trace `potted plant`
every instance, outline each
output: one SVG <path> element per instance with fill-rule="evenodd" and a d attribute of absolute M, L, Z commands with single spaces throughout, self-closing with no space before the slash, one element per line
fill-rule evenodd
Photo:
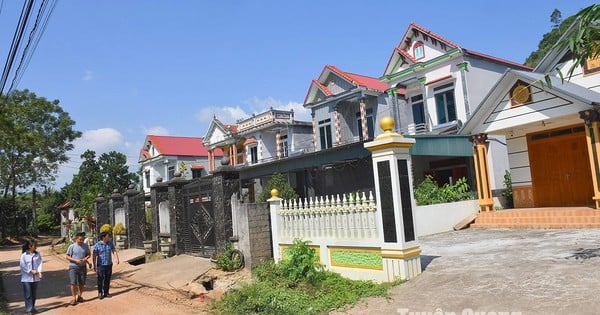
<path fill-rule="evenodd" d="M 113 231 L 115 238 L 116 244 L 119 249 L 123 249 L 125 248 L 126 234 L 126 230 L 125 226 L 121 223 L 119 222 L 114 226 Z"/>

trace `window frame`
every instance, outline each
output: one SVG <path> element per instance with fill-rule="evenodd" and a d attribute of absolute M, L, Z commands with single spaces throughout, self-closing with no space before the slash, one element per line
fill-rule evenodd
<path fill-rule="evenodd" d="M 413 47 L 413 56 L 415 60 L 419 60 L 425 58 L 425 51 L 424 46 L 425 46 L 423 42 L 420 41 L 416 43 L 415 44 Z M 420 56 L 417 55 L 418 52 L 420 52 Z"/>
<path fill-rule="evenodd" d="M 325 150 L 333 147 L 333 142 L 331 126 L 331 120 L 329 117 L 328 119 L 322 120 L 318 122 L 320 145 L 321 150 Z"/>
<path fill-rule="evenodd" d="M 456 109 L 457 109 L 456 104 L 455 90 L 455 86 L 454 82 L 451 82 L 438 86 L 433 89 L 433 94 L 435 102 L 436 113 L 438 125 L 458 120 Z M 438 97 L 440 94 L 443 98 L 444 102 L 443 103 L 444 115 L 445 121 L 441 121 L 442 116 L 440 114 L 440 105 L 438 102 Z M 447 95 L 452 95 L 453 116 L 454 115 L 453 119 L 450 119 L 450 114 Z"/>
<path fill-rule="evenodd" d="M 368 132 L 368 139 L 372 139 L 374 138 L 375 128 L 375 118 L 373 112 L 373 108 L 367 108 L 366 111 L 367 124 Z M 367 140 L 367 139 L 363 139 L 362 134 L 362 119 L 359 110 L 357 113 L 356 111 L 356 116 L 357 128 L 356 128 L 358 136 L 361 141 Z"/>

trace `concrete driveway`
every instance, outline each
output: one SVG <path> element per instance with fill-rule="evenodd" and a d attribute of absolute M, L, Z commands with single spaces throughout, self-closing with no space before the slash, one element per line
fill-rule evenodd
<path fill-rule="evenodd" d="M 600 229 L 558 230 L 469 229 L 461 231 L 445 233 L 421 238 L 423 273 L 416 278 L 391 290 L 391 299 L 373 298 L 364 300 L 346 313 L 353 314 L 448 314 L 600 314 Z"/>

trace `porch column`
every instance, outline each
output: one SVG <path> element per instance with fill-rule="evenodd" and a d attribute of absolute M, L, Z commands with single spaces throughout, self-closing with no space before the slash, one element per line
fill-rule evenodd
<path fill-rule="evenodd" d="M 470 137 L 470 139 L 473 143 L 473 154 L 476 177 L 477 189 L 479 200 L 480 212 L 486 211 L 491 211 L 493 206 L 493 202 L 489 174 L 489 167 L 487 157 L 487 134 L 481 133 Z"/>
<path fill-rule="evenodd" d="M 335 140 L 338 145 L 341 144 L 342 139 L 341 128 L 341 122 L 339 110 L 337 105 L 334 109 L 334 118 L 335 136 Z"/>
<path fill-rule="evenodd" d="M 425 76 L 420 78 L 418 78 L 418 83 L 419 81 L 421 93 L 423 97 L 423 103 L 425 119 L 425 127 L 427 131 L 431 131 L 434 124 L 431 120 L 431 117 L 429 113 L 427 101 L 426 86 L 425 87 L 426 80 Z"/>
<path fill-rule="evenodd" d="M 362 135 L 362 140 L 364 141 L 368 139 L 369 133 L 367 121 L 366 111 L 366 107 L 365 98 L 361 98 L 359 104 L 361 121 Z"/>
<path fill-rule="evenodd" d="M 208 150 L 208 172 L 211 173 L 212 173 L 214 165 L 214 155 L 213 150 Z"/>
<path fill-rule="evenodd" d="M 420 248 L 417 235 L 414 212 L 415 206 L 411 169 L 412 163 L 409 150 L 416 141 L 411 138 L 406 138 L 394 132 L 394 121 L 390 116 L 381 118 L 380 125 L 384 132 L 372 141 L 364 144 L 365 148 L 372 152 L 372 156 L 377 205 L 376 224 L 380 242 L 384 273 L 388 282 L 398 279 L 410 279 L 421 273 Z"/>
<path fill-rule="evenodd" d="M 231 145 L 232 154 L 231 165 L 234 166 L 237 164 L 237 144 L 235 143 Z"/>
<path fill-rule="evenodd" d="M 313 137 L 313 152 L 316 152 L 317 150 L 317 128 L 316 124 L 315 115 L 313 111 L 311 114 L 312 119 Z"/>
<path fill-rule="evenodd" d="M 281 138 L 280 130 L 277 130 L 276 135 L 276 149 L 277 159 L 281 159 L 283 155 L 282 153 L 282 149 Z"/>
<path fill-rule="evenodd" d="M 593 199 L 595 203 L 595 208 L 600 210 L 600 191 L 599 187 L 600 177 L 600 125 L 600 113 L 596 110 L 587 110 L 579 112 L 580 118 L 584 120 L 585 124 L 587 145 L 593 184 L 594 194 Z"/>

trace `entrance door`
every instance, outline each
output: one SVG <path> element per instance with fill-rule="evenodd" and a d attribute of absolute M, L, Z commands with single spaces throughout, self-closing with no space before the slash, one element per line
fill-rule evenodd
<path fill-rule="evenodd" d="M 528 135 L 527 138 L 534 197 L 535 207 L 568 206 L 586 206 L 593 204 L 593 188 L 584 125 L 552 130 Z"/>

